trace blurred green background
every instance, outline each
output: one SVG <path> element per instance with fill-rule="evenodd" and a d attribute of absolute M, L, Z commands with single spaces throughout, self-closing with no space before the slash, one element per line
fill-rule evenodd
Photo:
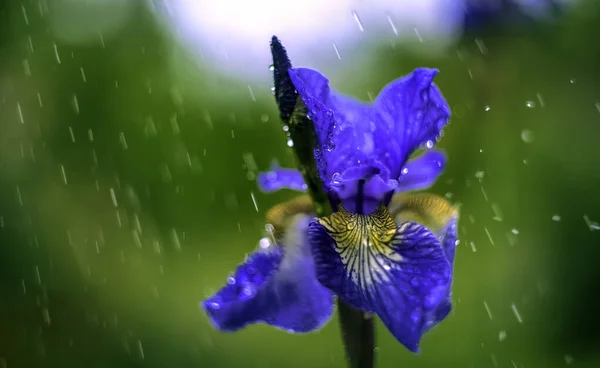
<path fill-rule="evenodd" d="M 213 330 L 197 303 L 220 287 L 229 273 L 255 246 L 264 228 L 264 215 L 271 206 L 294 195 L 286 191 L 269 195 L 260 194 L 253 179 L 276 159 L 283 165 L 294 165 L 277 117 L 276 105 L 267 87 L 249 94 L 247 83 L 215 77 L 188 54 L 145 5 L 133 5 L 134 16 L 123 22 L 112 37 L 77 46 L 60 43 L 49 30 L 50 18 L 37 11 L 38 2 L 12 2 L 0 4 L 0 367 L 345 367 L 336 318 L 323 329 L 308 335 L 292 335 L 260 324 L 231 335 Z M 458 43 L 440 56 L 424 57 L 399 45 L 378 47 L 370 68 L 355 69 L 348 59 L 345 76 L 331 80 L 341 91 L 366 99 L 390 81 L 422 65 L 441 69 L 437 82 L 452 107 L 454 116 L 440 145 L 449 155 L 448 169 L 431 191 L 461 204 L 460 243 L 455 267 L 454 310 L 448 319 L 424 338 L 421 355 L 411 355 L 377 323 L 379 367 L 600 367 L 600 318 L 597 293 L 600 282 L 600 219 L 600 73 L 600 8 L 592 6 L 554 22 L 507 25 L 492 24 L 464 33 Z"/>

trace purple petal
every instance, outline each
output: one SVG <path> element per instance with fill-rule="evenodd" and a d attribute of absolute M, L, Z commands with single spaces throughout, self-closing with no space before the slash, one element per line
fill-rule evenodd
<path fill-rule="evenodd" d="M 286 235 L 287 245 L 268 245 L 268 237 L 261 241 L 261 248 L 248 257 L 246 261 L 238 267 L 233 276 L 228 278 L 227 284 L 213 296 L 202 302 L 202 306 L 213 324 L 219 329 L 225 331 L 234 331 L 253 323 L 265 323 L 290 332 L 302 333 L 312 331 L 319 328 L 329 320 L 332 312 L 332 294 L 317 281 L 315 273 L 315 265 L 308 246 L 307 229 L 310 217 L 305 215 L 296 225 L 293 232 Z"/>
<path fill-rule="evenodd" d="M 437 322 L 437 317 L 446 311 L 444 304 L 448 299 L 451 280 L 451 267 L 437 237 L 422 225 L 412 222 L 406 222 L 397 227 L 385 208 L 381 207 L 371 215 L 358 215 L 342 210 L 329 217 L 323 218 L 310 224 L 309 237 L 317 268 L 317 277 L 322 284 L 338 294 L 341 299 L 356 308 L 376 313 L 394 336 L 411 351 L 417 352 L 422 335 Z"/>
<path fill-rule="evenodd" d="M 433 185 L 445 168 L 446 158 L 445 154 L 439 151 L 431 150 L 432 151 L 427 151 L 418 157 L 409 161 L 405 164 L 400 177 L 398 180 L 398 186 L 396 191 L 401 192 L 413 191 L 426 189 Z"/>
<path fill-rule="evenodd" d="M 442 230 L 438 236 L 446 257 L 450 263 L 451 268 L 453 268 L 453 264 L 457 243 L 457 220 L 454 216 L 447 225 Z M 430 327 L 428 328 L 432 328 L 447 317 L 452 309 L 452 301 L 451 297 L 452 291 L 452 279 L 448 285 L 447 296 L 436 309 L 435 316 Z"/>
<path fill-rule="evenodd" d="M 292 81 L 308 110 L 309 116 L 314 123 L 320 147 L 316 154 L 317 161 L 322 179 L 326 188 L 343 203 L 353 203 L 352 199 L 356 194 L 359 182 L 365 180 L 363 196 L 376 203 L 388 192 L 397 188 L 402 168 L 410 154 L 417 148 L 424 144 L 432 145 L 436 137 L 450 116 L 449 109 L 432 80 L 437 71 L 428 69 L 417 69 L 410 75 L 389 84 L 372 105 L 331 91 L 328 79 L 318 72 L 310 69 L 299 68 L 288 71 Z"/>
<path fill-rule="evenodd" d="M 458 243 L 457 233 L 458 211 L 453 205 L 443 198 L 438 196 L 426 193 L 419 193 L 417 194 L 405 194 L 395 195 L 390 205 L 390 211 L 395 217 L 396 222 L 416 221 L 424 225 L 437 236 L 446 257 L 450 263 L 452 268 L 456 247 Z M 437 309 L 431 327 L 442 321 L 448 315 L 452 308 L 451 295 L 451 282 L 448 286 L 447 297 L 440 305 Z"/>
<path fill-rule="evenodd" d="M 259 173 L 257 180 L 261 190 L 267 193 L 273 192 L 282 189 L 290 189 L 298 191 L 306 191 L 307 187 L 301 174 L 298 170 L 275 167 L 271 171 Z"/>
<path fill-rule="evenodd" d="M 438 73 L 438 69 L 418 68 L 410 74 L 387 85 L 380 93 L 372 106 L 380 113 L 383 121 L 395 131 L 396 143 L 400 145 L 400 151 L 406 158 L 415 150 L 424 145 L 432 147 L 443 128 L 447 123 L 451 114 L 449 107 L 441 93 L 432 81 Z"/>
<path fill-rule="evenodd" d="M 290 77 L 308 109 L 311 118 L 314 124 L 320 146 L 320 150 L 316 156 L 320 173 L 325 186 L 338 199 L 342 200 L 353 197 L 357 190 L 359 180 L 366 180 L 364 196 L 378 200 L 385 192 L 396 189 L 400 166 L 397 170 L 398 176 L 391 172 L 387 160 L 395 153 L 383 151 L 386 147 L 378 147 L 378 136 L 375 132 L 377 124 L 374 120 L 373 109 L 367 103 L 342 95 L 330 90 L 328 81 L 321 73 L 310 69 L 299 68 L 290 70 Z M 380 135 L 387 133 L 382 131 Z"/>

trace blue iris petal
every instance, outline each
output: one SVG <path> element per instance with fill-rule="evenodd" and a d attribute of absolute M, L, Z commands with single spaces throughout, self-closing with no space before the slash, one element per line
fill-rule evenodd
<path fill-rule="evenodd" d="M 436 235 L 423 226 L 414 222 L 406 222 L 395 228 L 390 228 L 391 223 L 386 218 L 387 211 L 380 208 L 372 215 L 362 215 L 350 214 L 344 210 L 328 218 L 319 219 L 309 226 L 309 235 L 317 267 L 317 277 L 322 284 L 338 294 L 340 298 L 357 309 L 376 313 L 392 334 L 411 351 L 417 352 L 422 335 L 447 315 L 452 305 L 448 305 L 451 282 L 451 266 Z"/>
<path fill-rule="evenodd" d="M 315 273 L 315 265 L 307 241 L 307 228 L 310 218 L 306 216 L 299 223 L 295 231 L 297 244 L 272 245 L 266 249 L 259 249 L 247 258 L 245 262 L 237 268 L 234 275 L 228 278 L 227 284 L 214 295 L 201 303 L 214 326 L 224 331 L 235 331 L 252 323 L 266 323 L 290 332 L 302 333 L 312 331 L 319 328 L 329 320 L 333 307 L 332 294 L 317 281 Z"/>
<path fill-rule="evenodd" d="M 398 181 L 399 183 L 396 191 L 401 192 L 413 191 L 426 189 L 433 185 L 444 169 L 446 160 L 445 154 L 439 151 L 431 150 L 432 151 L 427 151 L 418 157 L 407 162 Z"/>
<path fill-rule="evenodd" d="M 276 191 L 282 189 L 290 189 L 298 191 L 306 191 L 307 187 L 301 174 L 298 170 L 285 168 L 274 167 L 268 172 L 259 173 L 257 180 L 261 190 L 267 193 Z"/>
<path fill-rule="evenodd" d="M 457 229 L 457 218 L 452 218 L 444 228 L 443 228 L 438 237 L 442 246 L 442 248 L 447 259 L 450 263 L 450 267 L 453 269 L 455 252 L 458 238 Z M 432 322 L 430 328 L 432 328 L 447 317 L 452 309 L 451 291 L 452 283 L 452 279 L 448 286 L 447 296 L 437 308 L 435 313 L 435 317 Z"/>
<path fill-rule="evenodd" d="M 371 105 L 337 93 L 329 88 L 329 81 L 320 73 L 310 69 L 299 68 L 288 71 L 293 83 L 303 100 L 314 123 L 320 147 L 317 157 L 320 173 L 326 187 L 332 196 L 337 198 L 348 207 L 356 194 L 359 181 L 366 180 L 362 195 L 377 201 L 384 197 L 387 192 L 396 189 L 402 169 L 411 152 L 424 145 L 432 146 L 450 116 L 450 110 L 443 97 L 432 81 L 438 70 L 430 69 L 417 69 L 409 75 L 388 84 Z"/>

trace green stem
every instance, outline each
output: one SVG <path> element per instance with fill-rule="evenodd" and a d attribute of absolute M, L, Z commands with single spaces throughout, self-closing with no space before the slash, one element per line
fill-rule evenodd
<path fill-rule="evenodd" d="M 273 36 L 271 46 L 273 61 L 275 96 L 282 122 L 288 127 L 289 136 L 294 144 L 293 148 L 297 161 L 297 165 L 308 187 L 308 191 L 312 198 L 316 214 L 319 218 L 333 214 L 333 209 L 328 197 L 324 192 L 315 157 L 315 150 L 319 149 L 319 144 L 313 123 L 307 116 L 308 111 L 303 101 L 297 92 L 288 73 L 292 66 L 285 49 L 277 38 Z M 350 307 L 338 300 L 338 313 L 342 338 L 350 368 L 374 368 L 374 328 L 372 319 L 364 313 Z"/>
<path fill-rule="evenodd" d="M 374 327 L 373 318 L 360 311 L 356 310 L 339 300 L 338 301 L 338 313 L 342 337 L 344 344 L 349 367 L 354 368 L 373 368 L 375 364 L 374 355 Z"/>

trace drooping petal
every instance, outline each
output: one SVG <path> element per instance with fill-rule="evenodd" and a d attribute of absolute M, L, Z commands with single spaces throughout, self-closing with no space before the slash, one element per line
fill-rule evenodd
<path fill-rule="evenodd" d="M 353 202 L 344 200 L 356 196 L 359 181 L 365 181 L 363 196 L 375 199 L 375 203 L 397 187 L 402 168 L 410 154 L 417 148 L 431 141 L 430 146 L 449 118 L 450 114 L 447 104 L 432 81 L 437 71 L 430 69 L 418 69 L 408 76 L 393 82 L 386 86 L 372 105 L 337 93 L 330 89 L 328 80 L 321 73 L 309 69 L 299 68 L 288 71 L 292 81 L 303 100 L 314 123 L 320 147 L 316 155 L 321 176 L 327 189 L 347 206 Z"/>
<path fill-rule="evenodd" d="M 412 221 L 419 223 L 423 225 L 437 236 L 450 263 L 453 264 L 457 238 L 457 233 L 458 209 L 445 199 L 439 196 L 427 193 L 403 194 L 396 194 L 392 199 L 389 206 L 389 212 L 393 216 L 397 223 Z"/>
<path fill-rule="evenodd" d="M 437 237 L 423 226 L 414 222 L 406 222 L 397 226 L 385 207 L 381 205 L 378 210 L 368 215 L 353 214 L 343 209 L 331 216 L 319 219 L 309 226 L 309 236 L 317 268 L 317 277 L 322 284 L 338 294 L 341 299 L 355 308 L 376 313 L 394 336 L 411 351 L 417 352 L 422 335 L 435 323 L 442 303 L 447 300 L 451 278 L 451 267 Z"/>
<path fill-rule="evenodd" d="M 244 263 L 238 267 L 233 276 L 228 278 L 227 284 L 214 295 L 203 302 L 202 306 L 215 326 L 224 331 L 234 331 L 253 323 L 265 323 L 290 332 L 302 333 L 312 331 L 319 328 L 330 319 L 332 311 L 332 294 L 316 280 L 315 265 L 308 246 L 307 229 L 310 217 L 306 215 L 299 216 L 294 225 L 294 231 L 287 231 L 285 238 L 286 245 L 270 244 L 268 238 L 261 239 L 261 248 L 248 257 Z"/>
<path fill-rule="evenodd" d="M 307 187 L 301 173 L 297 170 L 277 167 L 273 167 L 270 171 L 259 173 L 257 180 L 259 186 L 262 191 L 268 193 L 283 189 L 289 189 L 299 191 L 306 191 Z"/>
<path fill-rule="evenodd" d="M 458 209 L 442 197 L 426 193 L 419 193 L 417 194 L 399 194 L 394 196 L 390 204 L 390 211 L 397 222 L 415 221 L 424 225 L 437 236 L 446 256 L 452 268 L 454 259 L 456 247 L 458 243 L 457 229 L 458 215 Z M 448 296 L 440 305 L 437 309 L 435 317 L 432 326 L 442 321 L 450 312 L 452 308 L 451 293 L 451 283 L 448 288 Z"/>
<path fill-rule="evenodd" d="M 446 157 L 444 153 L 439 151 L 432 150 L 425 152 L 417 158 L 408 161 L 404 166 L 402 170 L 401 175 L 398 180 L 398 186 L 396 191 L 401 192 L 413 191 L 426 189 L 433 185 L 434 183 L 444 170 L 446 161 Z"/>

